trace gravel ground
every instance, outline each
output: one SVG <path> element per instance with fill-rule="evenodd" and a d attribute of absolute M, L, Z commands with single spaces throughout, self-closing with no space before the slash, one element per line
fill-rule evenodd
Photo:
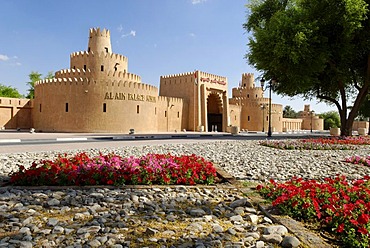
<path fill-rule="evenodd" d="M 243 180 L 249 180 L 262 182 L 272 178 L 276 180 L 287 180 L 293 176 L 315 179 L 321 179 L 325 177 L 333 177 L 338 174 L 346 175 L 349 179 L 358 178 L 370 174 L 370 169 L 363 166 L 352 165 L 342 162 L 346 157 L 356 155 L 366 156 L 370 154 L 370 146 L 361 146 L 356 150 L 329 150 L 325 151 L 317 150 L 283 150 L 275 149 L 258 145 L 258 141 L 218 141 L 206 143 L 166 145 L 142 146 L 135 146 L 116 148 L 83 150 L 90 154 L 95 155 L 99 154 L 99 151 L 105 154 L 113 152 L 124 157 L 129 156 L 139 156 L 151 153 L 170 153 L 175 155 L 188 154 L 194 154 L 202 156 L 218 165 L 238 179 Z M 61 152 L 71 154 L 75 154 L 78 150 L 68 151 L 33 153 L 0 154 L 0 176 L 6 177 L 8 174 L 18 170 L 19 164 L 27 167 L 31 165 L 33 161 L 43 159 L 51 159 Z"/>
<path fill-rule="evenodd" d="M 295 237 L 289 234 L 285 227 L 275 224 L 256 209 L 242 193 L 232 187 L 219 185 L 210 187 L 128 187 L 118 188 L 96 187 L 74 188 L 43 188 L 33 189 L 29 188 L 5 187 L 0 188 L 0 247 L 259 247 L 297 247 L 300 243 Z M 354 155 L 370 155 L 369 146 L 364 146 L 357 150 L 337 151 L 288 151 L 259 146 L 257 141 L 220 141 L 207 143 L 127 147 L 103 150 L 86 150 L 93 155 L 111 152 L 124 156 L 138 156 L 150 153 L 196 154 L 212 161 L 238 179 L 262 182 L 272 178 L 278 180 L 286 180 L 293 176 L 318 179 L 339 174 L 345 175 L 349 178 L 357 178 L 370 174 L 369 168 L 347 164 L 342 162 L 346 157 Z M 0 154 L 0 175 L 6 180 L 8 174 L 17 170 L 18 165 L 30 166 L 33 161 L 43 159 L 53 159 L 59 152 Z M 64 152 L 74 154 L 77 150 Z"/>

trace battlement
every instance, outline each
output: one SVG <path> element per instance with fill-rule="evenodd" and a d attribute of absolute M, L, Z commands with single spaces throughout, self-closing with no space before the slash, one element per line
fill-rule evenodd
<path fill-rule="evenodd" d="M 131 73 L 119 71 L 108 71 L 107 75 L 108 77 L 121 78 L 128 80 L 134 81 L 137 82 L 141 82 L 141 77 L 138 75 Z"/>
<path fill-rule="evenodd" d="M 204 72 L 200 72 L 200 78 L 204 77 L 205 78 L 212 78 L 217 80 L 226 82 L 227 80 L 227 78 L 225 77 L 213 74 Z"/>
<path fill-rule="evenodd" d="M 94 76 L 94 70 L 87 69 L 86 71 L 83 69 L 65 69 L 59 71 L 55 73 L 55 77 L 58 78 L 80 78 L 78 77 L 90 78 Z M 124 79 L 130 81 L 141 82 L 141 77 L 135 74 L 119 71 L 114 71 L 110 70 L 112 71 L 104 72 L 98 71 L 97 73 L 107 74 L 106 75 L 107 77 Z"/>
<path fill-rule="evenodd" d="M 45 79 L 35 82 L 34 86 L 37 87 L 45 85 L 60 85 L 64 83 L 66 85 L 67 83 L 72 84 L 77 84 L 75 85 L 82 84 L 91 84 L 89 83 L 94 81 L 92 79 L 86 78 L 78 77 L 80 78 L 73 77 L 75 78 L 59 78 Z"/>
<path fill-rule="evenodd" d="M 160 76 L 161 80 L 162 78 L 164 79 L 171 78 L 175 78 L 187 76 L 193 76 L 194 78 L 194 72 L 187 72 L 185 73 L 176 74 L 168 75 Z"/>
<path fill-rule="evenodd" d="M 109 30 L 104 28 L 103 30 L 100 30 L 100 28 L 90 28 L 89 33 L 90 37 L 95 36 L 103 36 L 109 38 L 110 36 L 110 32 Z"/>
<path fill-rule="evenodd" d="M 259 88 L 261 87 L 235 87 L 237 88 L 232 88 L 233 92 L 234 90 L 237 91 L 241 91 L 254 90 Z"/>
<path fill-rule="evenodd" d="M 70 85 L 74 84 L 77 85 L 96 85 L 97 83 L 96 81 L 91 78 L 79 78 L 73 77 L 75 78 L 60 78 L 46 79 L 35 82 L 35 87 L 49 86 Z M 154 86 L 142 83 L 132 81 L 118 80 L 114 80 L 105 80 L 101 83 L 105 84 L 108 86 L 114 86 L 126 88 L 131 88 L 141 90 L 149 91 L 157 95 L 158 93 L 158 88 Z"/>
<path fill-rule="evenodd" d="M 157 95 L 158 93 L 158 88 L 155 86 L 154 86 L 147 84 L 138 82 L 119 80 L 120 81 L 114 80 L 106 80 L 102 83 L 104 83 L 108 86 L 114 86 L 127 88 L 131 88 L 139 90 L 143 90 L 152 92 L 152 93 Z"/>
<path fill-rule="evenodd" d="M 243 73 L 242 76 L 242 78 L 254 78 L 254 74 L 252 73 Z"/>
<path fill-rule="evenodd" d="M 81 58 L 96 57 L 102 59 L 111 59 L 117 61 L 128 62 L 128 58 L 120 54 L 110 53 L 103 52 L 97 53 L 85 51 L 81 51 L 77 52 L 74 52 L 70 54 L 70 59 Z"/>
<path fill-rule="evenodd" d="M 157 96 L 158 102 L 162 102 L 175 103 L 179 104 L 180 102 L 180 104 L 183 103 L 183 99 L 182 98 L 172 97 L 163 96 L 159 96 L 158 97 Z"/>
<path fill-rule="evenodd" d="M 66 78 L 83 77 L 90 77 L 92 72 L 90 69 L 87 69 L 86 71 L 83 69 L 65 69 L 55 72 L 55 78 Z"/>

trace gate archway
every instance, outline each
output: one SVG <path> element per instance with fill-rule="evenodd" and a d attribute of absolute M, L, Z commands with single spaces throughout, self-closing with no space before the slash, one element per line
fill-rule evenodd
<path fill-rule="evenodd" d="M 207 101 L 207 116 L 208 124 L 207 122 L 208 131 L 215 131 L 222 132 L 222 124 L 223 120 L 222 109 L 223 111 L 222 105 L 222 101 L 219 95 L 214 93 L 212 93 L 208 96 Z"/>

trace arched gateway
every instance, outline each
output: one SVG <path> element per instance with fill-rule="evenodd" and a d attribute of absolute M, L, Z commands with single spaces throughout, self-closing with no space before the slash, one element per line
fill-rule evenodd
<path fill-rule="evenodd" d="M 218 131 L 218 132 L 222 131 L 222 126 L 223 128 L 222 121 L 222 117 L 223 117 L 222 113 L 223 109 L 222 104 L 222 100 L 219 95 L 220 94 L 214 93 L 212 93 L 208 95 L 207 102 L 207 116 L 208 124 L 207 122 L 208 131 Z"/>

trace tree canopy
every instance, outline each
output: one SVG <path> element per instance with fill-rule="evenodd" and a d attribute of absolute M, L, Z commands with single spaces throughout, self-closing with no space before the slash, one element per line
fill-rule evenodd
<path fill-rule="evenodd" d="M 361 104 L 365 99 L 369 91 L 370 71 L 370 39 L 369 0 L 255 0 L 248 5 L 250 12 L 244 27 L 252 35 L 249 41 L 250 52 L 246 56 L 250 64 L 260 71 L 265 79 L 275 79 L 277 83 L 274 88 L 278 94 L 293 96 L 299 95 L 309 99 L 316 98 L 336 106 L 340 115 L 342 135 L 351 135 L 353 121 Z M 348 104 L 353 106 L 349 111 Z M 354 99 L 353 103 L 349 102 Z"/>
<path fill-rule="evenodd" d="M 32 99 L 34 98 L 34 83 L 37 81 L 42 80 L 41 76 L 43 75 L 41 74 L 36 71 L 32 71 L 29 75 L 29 77 L 30 81 L 28 82 L 27 83 L 29 87 L 28 92 L 27 98 Z M 46 79 L 50 79 L 54 77 L 53 72 L 48 72 L 48 74 L 43 78 Z"/>
<path fill-rule="evenodd" d="M 330 112 L 326 112 L 318 115 L 318 116 L 324 120 L 324 129 L 326 130 L 330 130 L 328 129 L 333 128 L 339 127 L 341 126 L 340 119 L 338 112 L 334 111 L 328 111 Z"/>
<path fill-rule="evenodd" d="M 5 86 L 7 85 L 0 84 L 0 97 L 4 97 L 17 98 L 21 98 L 23 97 L 22 94 L 20 94 L 16 88 L 9 86 Z"/>
<path fill-rule="evenodd" d="M 298 117 L 298 113 L 290 106 L 288 105 L 284 107 L 283 112 L 283 117 L 286 118 L 296 118 Z"/>

